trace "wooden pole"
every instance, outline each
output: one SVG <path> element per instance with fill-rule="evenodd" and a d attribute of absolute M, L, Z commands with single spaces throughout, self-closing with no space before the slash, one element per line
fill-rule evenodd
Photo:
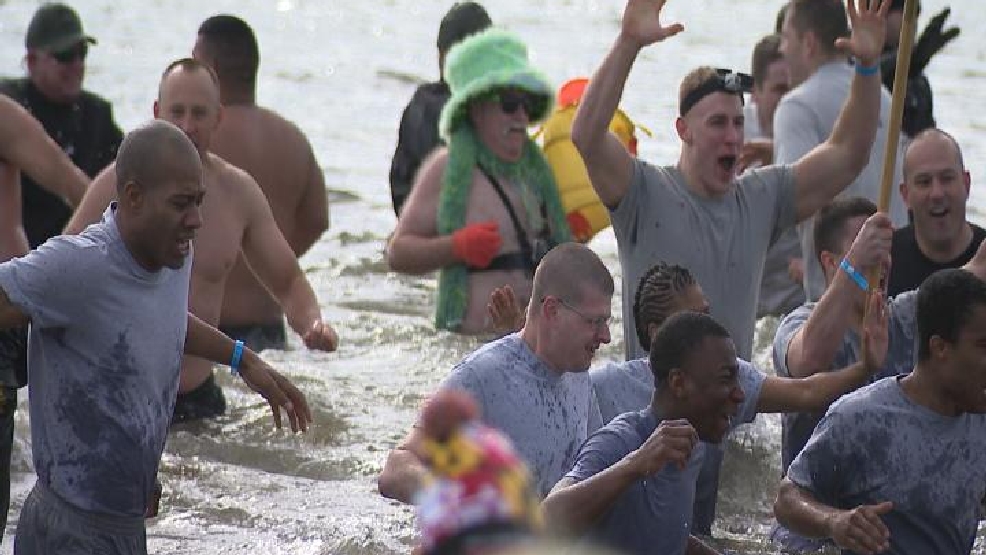
<path fill-rule="evenodd" d="M 917 16 L 917 0 L 906 0 L 896 61 L 895 79 L 893 85 L 889 128 L 885 148 L 881 187 L 878 202 L 878 210 L 885 213 L 889 211 L 891 195 L 894 185 L 894 172 L 901 128 L 910 62 L 916 32 Z M 868 280 L 871 290 L 876 289 L 882 280 L 882 268 L 870 269 Z"/>

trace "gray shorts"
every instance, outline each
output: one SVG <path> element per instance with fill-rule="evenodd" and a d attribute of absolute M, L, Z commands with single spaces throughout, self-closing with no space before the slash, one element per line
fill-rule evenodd
<path fill-rule="evenodd" d="M 147 555 L 145 523 L 143 517 L 119 517 L 88 512 L 75 507 L 60 498 L 38 481 L 28 496 L 20 514 L 14 546 L 14 555 L 87 555 L 97 553 L 101 555 Z"/>

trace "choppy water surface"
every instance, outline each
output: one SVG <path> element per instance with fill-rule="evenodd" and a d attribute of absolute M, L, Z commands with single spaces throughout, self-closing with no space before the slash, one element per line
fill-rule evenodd
<path fill-rule="evenodd" d="M 472 340 L 433 331 L 430 319 L 436 280 L 389 274 L 382 258 L 382 245 L 395 223 L 386 180 L 400 114 L 417 81 L 436 77 L 436 25 L 451 1 L 377 0 L 359 3 L 330 0 L 167 0 L 120 2 L 89 0 L 75 3 L 89 32 L 100 40 L 91 51 L 86 86 L 113 101 L 118 121 L 127 129 L 150 117 L 159 74 L 169 61 L 189 54 L 199 22 L 219 12 L 237 13 L 254 26 L 263 52 L 258 100 L 297 122 L 311 139 L 331 190 L 332 228 L 302 261 L 327 315 L 344 340 L 338 354 L 309 353 L 292 337 L 292 350 L 263 354 L 306 389 L 317 423 L 304 437 L 274 432 L 265 406 L 242 386 L 223 376 L 231 407 L 227 418 L 171 435 L 162 464 L 163 514 L 148 527 L 152 553 L 380 554 L 406 552 L 415 539 L 411 510 L 378 497 L 373 478 L 412 420 L 416 406 L 455 362 L 477 344 Z M 687 25 L 684 36 L 645 51 L 630 80 L 624 106 L 634 118 L 654 131 L 654 138 L 641 137 L 641 155 L 654 162 L 672 162 L 679 148 L 671 126 L 678 82 L 689 69 L 700 64 L 746 69 L 754 41 L 771 30 L 780 0 L 675 0 L 666 10 Z M 487 0 L 492 17 L 527 39 L 533 59 L 557 82 L 593 71 L 616 34 L 623 2 L 619 0 Z M 986 92 L 986 45 L 976 34 L 986 21 L 976 2 L 953 2 L 953 21 L 961 22 L 964 33 L 930 68 L 939 124 L 959 137 L 975 181 L 986 169 Z M 772 552 L 763 541 L 779 471 L 779 418 L 761 416 L 756 424 L 731 440 L 720 501 L 719 533 L 731 548 L 746 553 Z M 36 1 L 0 0 L 0 74 L 22 74 L 23 36 Z M 10 534 L 32 480 L 26 397 L 22 395 L 16 438 Z M 608 231 L 591 244 L 620 278 L 614 238 Z M 769 370 L 768 348 L 775 322 L 761 321 L 756 360 Z M 599 352 L 599 359 L 618 359 L 623 352 L 621 323 L 613 324 L 614 343 Z M 986 197 L 973 185 L 973 219 L 980 220 Z M 947 3 L 943 0 L 925 0 L 922 22 Z M 619 318 L 619 293 L 612 312 Z M 0 550 L 9 553 L 10 540 Z"/>

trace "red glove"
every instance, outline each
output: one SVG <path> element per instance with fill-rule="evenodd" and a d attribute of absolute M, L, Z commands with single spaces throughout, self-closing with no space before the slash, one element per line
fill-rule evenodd
<path fill-rule="evenodd" d="M 581 243 L 587 243 L 592 237 L 592 230 L 591 225 L 582 213 L 577 211 L 567 213 L 566 219 L 574 239 Z"/>
<path fill-rule="evenodd" d="M 493 221 L 468 225 L 452 234 L 453 253 L 456 258 L 464 262 L 469 266 L 475 268 L 487 268 L 501 248 L 502 241 L 498 231 L 498 223 Z"/>

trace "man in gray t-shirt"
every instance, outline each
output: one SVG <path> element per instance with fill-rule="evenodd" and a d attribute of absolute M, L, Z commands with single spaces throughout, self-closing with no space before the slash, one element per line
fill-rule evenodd
<path fill-rule="evenodd" d="M 29 365 L 32 447 L 38 479 L 22 510 L 14 551 L 26 555 L 46 553 L 146 553 L 143 514 L 149 508 L 175 396 L 182 353 L 195 353 L 238 368 L 249 385 L 269 399 L 279 426 L 281 406 L 287 409 L 293 428 L 304 428 L 310 419 L 303 395 L 255 355 L 186 312 L 194 232 L 201 224 L 198 207 L 204 193 L 201 164 L 189 139 L 176 127 L 158 121 L 139 128 L 126 137 L 118 155 L 120 202 L 108 209 L 102 220 L 77 237 L 55 237 L 24 257 L 0 264 L 0 328 L 30 322 Z"/>
<path fill-rule="evenodd" d="M 986 358 L 981 354 L 986 340 L 986 283 L 966 270 L 943 270 L 929 277 L 918 291 L 917 316 L 919 341 L 918 360 L 913 372 L 903 377 L 887 377 L 835 402 L 818 426 L 809 442 L 791 465 L 774 504 L 777 520 L 807 537 L 831 538 L 844 552 L 876 552 L 897 554 L 967 554 L 972 550 L 986 487 Z"/>
<path fill-rule="evenodd" d="M 594 188 L 611 213 L 624 279 L 624 331 L 628 360 L 645 356 L 636 340 L 629 304 L 636 281 L 658 260 L 687 266 L 702 284 L 713 306 L 713 313 L 731 333 L 741 358 L 751 358 L 758 296 L 765 257 L 770 244 L 786 229 L 810 216 L 851 183 L 864 166 L 876 132 L 882 86 L 878 74 L 857 74 L 841 120 L 821 147 L 786 166 L 762 168 L 737 177 L 738 159 L 743 143 L 743 79 L 734 73 L 701 67 L 688 74 L 682 82 L 675 128 L 682 143 L 679 160 L 674 166 L 656 167 L 640 160 L 634 160 L 608 128 L 631 68 L 641 49 L 675 35 L 683 29 L 678 25 L 664 26 L 659 17 L 663 2 L 629 2 L 620 34 L 588 86 L 573 124 L 572 138 L 585 163 Z M 866 66 L 877 65 L 885 32 L 884 15 L 863 8 L 845 48 Z"/>
<path fill-rule="evenodd" d="M 549 251 L 540 264 L 533 278 L 534 292 L 523 329 L 482 347 L 459 363 L 440 385 L 441 389 L 463 389 L 474 397 L 482 410 L 482 419 L 485 424 L 498 428 L 508 436 L 532 472 L 540 495 L 545 495 L 573 464 L 579 448 L 591 432 L 601 425 L 587 373 L 595 352 L 601 344 L 610 342 L 608 325 L 614 284 L 609 271 L 595 253 L 581 244 L 565 243 Z M 423 437 L 416 425 L 408 437 L 390 455 L 378 480 L 380 494 L 411 503 L 422 486 L 424 469 L 412 449 Z"/>

